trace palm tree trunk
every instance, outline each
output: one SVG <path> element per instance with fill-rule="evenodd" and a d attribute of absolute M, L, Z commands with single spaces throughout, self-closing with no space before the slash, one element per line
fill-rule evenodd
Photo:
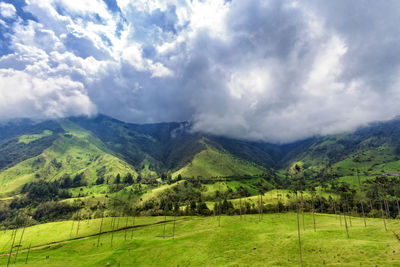
<path fill-rule="evenodd" d="M 336 221 L 337 219 L 337 214 L 336 205 L 334 200 L 332 200 L 333 205 L 335 214 Z"/>
<path fill-rule="evenodd" d="M 347 205 L 347 208 L 349 216 L 348 215 L 349 219 L 351 228 L 352 226 L 352 222 L 351 215 L 352 217 L 351 212 L 351 210 L 349 205 Z"/>
<path fill-rule="evenodd" d="M 299 205 L 298 201 L 297 192 L 296 193 L 296 198 L 297 214 L 297 220 L 298 236 L 299 246 L 300 262 L 300 266 L 302 267 L 302 257 L 301 240 L 300 228 L 299 221 Z"/>
<path fill-rule="evenodd" d="M 387 231 L 386 222 L 385 223 L 385 218 L 384 214 L 382 200 L 381 203 L 381 209 L 382 217 L 384 225 L 385 231 Z"/>
<path fill-rule="evenodd" d="M 111 248 L 113 245 L 113 239 L 114 233 L 115 221 L 116 221 L 115 217 L 111 217 L 113 218 L 112 221 L 112 228 L 111 243 Z"/>
<path fill-rule="evenodd" d="M 398 210 L 398 215 L 400 220 L 400 207 L 398 199 L 396 199 L 397 206 Z"/>
<path fill-rule="evenodd" d="M 173 229 L 173 234 L 172 235 L 174 241 L 175 229 L 176 215 L 176 210 L 174 214 Z"/>
<path fill-rule="evenodd" d="M 129 216 L 126 216 L 126 220 L 125 233 L 125 242 L 127 238 L 127 232 L 128 222 Z"/>
<path fill-rule="evenodd" d="M 322 196 L 322 192 L 320 195 L 320 212 L 323 213 L 323 209 Z"/>
<path fill-rule="evenodd" d="M 240 196 L 240 220 L 242 220 L 242 199 Z"/>
<path fill-rule="evenodd" d="M 277 207 L 278 213 L 280 213 L 279 200 L 279 195 L 277 190 Z"/>
<path fill-rule="evenodd" d="M 78 221 L 76 234 L 77 236 L 79 232 L 80 220 L 81 210 L 79 210 L 78 215 Z"/>
<path fill-rule="evenodd" d="M 72 225 L 70 233 L 70 238 L 72 235 L 72 234 L 74 226 L 74 218 L 72 218 Z"/>
<path fill-rule="evenodd" d="M 303 198 L 303 194 L 301 191 L 301 203 L 302 217 L 303 225 L 303 229 L 305 232 L 305 227 L 304 212 L 304 207 Z"/>
<path fill-rule="evenodd" d="M 135 215 L 136 215 L 134 212 L 133 221 L 131 235 L 131 239 L 133 239 L 133 235 L 135 224 Z"/>
<path fill-rule="evenodd" d="M 313 220 L 314 232 L 316 232 L 315 215 L 314 208 L 314 197 L 313 199 L 314 195 L 312 193 L 312 208 Z"/>
<path fill-rule="evenodd" d="M 366 227 L 366 219 L 364 209 L 362 200 L 360 200 L 361 204 L 363 218 L 364 222 L 364 226 Z"/>
<path fill-rule="evenodd" d="M 13 239 L 10 250 L 7 264 L 7 267 L 9 266 L 12 253 L 13 248 L 14 246 L 16 235 L 18 229 L 16 229 L 14 234 Z"/>
<path fill-rule="evenodd" d="M 164 213 L 165 217 L 164 220 L 163 235 L 163 239 L 165 239 L 165 235 L 166 225 L 166 210 Z"/>
<path fill-rule="evenodd" d="M 104 214 L 102 214 L 102 217 L 100 227 L 98 238 L 97 247 L 99 247 L 100 238 L 102 231 L 102 227 L 104 218 Z"/>
<path fill-rule="evenodd" d="M 365 228 L 366 226 L 366 220 L 364 210 L 362 198 L 362 192 L 360 178 L 358 168 L 357 169 L 357 173 L 359 186 L 360 192 L 360 202 L 362 210 L 362 211 L 364 222 Z"/>
<path fill-rule="evenodd" d="M 347 238 L 349 238 L 349 235 L 348 230 L 346 217 L 344 207 L 343 209 L 343 213 L 345 224 L 345 226 Z"/>
<path fill-rule="evenodd" d="M 22 241 L 26 226 L 26 224 L 25 224 L 20 238 L 19 243 L 17 247 L 17 249 L 16 254 L 14 260 L 14 264 L 15 264 L 17 259 L 19 250 L 21 246 Z"/>
<path fill-rule="evenodd" d="M 386 203 L 385 207 L 386 209 L 386 213 L 388 221 L 390 221 L 391 217 L 390 216 L 390 211 L 388 203 L 388 202 L 385 198 L 385 203 Z"/>
<path fill-rule="evenodd" d="M 221 200 L 219 201 L 218 214 L 218 225 L 220 228 L 220 222 L 222 209 L 221 204 Z"/>
<path fill-rule="evenodd" d="M 259 223 L 261 221 L 261 217 L 260 206 L 260 195 L 258 195 L 258 213 L 259 217 L 258 215 L 259 219 Z"/>
<path fill-rule="evenodd" d="M 26 264 L 28 263 L 28 259 L 31 247 L 31 243 L 30 243 L 27 254 L 25 261 L 25 265 Z"/>

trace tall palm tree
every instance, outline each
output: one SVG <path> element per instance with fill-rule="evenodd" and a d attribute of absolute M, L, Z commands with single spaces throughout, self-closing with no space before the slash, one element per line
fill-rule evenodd
<path fill-rule="evenodd" d="M 311 186 L 310 189 L 312 200 L 312 209 L 313 219 L 314 233 L 316 230 L 315 216 L 314 207 L 314 203 L 315 187 L 313 186 Z"/>
<path fill-rule="evenodd" d="M 297 222 L 298 235 L 299 247 L 300 262 L 300 266 L 302 267 L 302 257 L 301 238 L 300 228 L 299 219 L 299 209 L 298 192 L 298 188 L 300 188 L 300 184 L 298 179 L 297 179 L 294 190 L 296 198 Z M 298 178 L 302 170 L 301 166 L 297 165 L 299 164 L 294 164 L 296 165 L 293 168 L 293 172 L 295 177 Z"/>
<path fill-rule="evenodd" d="M 358 157 L 355 157 L 353 160 L 355 164 L 359 187 L 360 199 L 360 201 L 362 212 L 363 217 L 364 221 L 364 225 L 366 228 L 366 221 L 363 202 L 362 186 L 361 188 L 360 174 L 359 170 L 358 165 L 360 161 Z"/>
<path fill-rule="evenodd" d="M 349 190 L 349 186 L 346 184 L 342 183 L 339 187 L 338 185 L 337 191 L 340 195 L 340 200 L 341 204 L 339 208 L 340 209 L 343 211 L 343 215 L 344 219 L 346 232 L 347 238 L 349 238 L 349 234 L 348 230 L 346 214 L 345 208 L 347 205 L 347 199 L 346 194 L 347 194 Z"/>

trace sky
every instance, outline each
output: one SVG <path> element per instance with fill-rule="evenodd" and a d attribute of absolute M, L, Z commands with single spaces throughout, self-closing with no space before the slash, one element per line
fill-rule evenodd
<path fill-rule="evenodd" d="M 337 0 L 333 1 L 298 0 L 164 0 L 0 0 L 0 122 L 17 118 L 50 119 L 72 116 L 105 114 L 127 122 L 146 123 L 169 121 L 190 121 L 194 130 L 229 137 L 278 143 L 286 143 L 314 136 L 333 134 L 351 131 L 375 121 L 389 120 L 400 114 L 400 1 Z"/>

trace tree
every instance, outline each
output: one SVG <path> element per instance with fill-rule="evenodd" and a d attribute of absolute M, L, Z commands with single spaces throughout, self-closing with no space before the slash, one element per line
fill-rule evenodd
<path fill-rule="evenodd" d="M 219 190 L 216 191 L 216 195 L 215 199 L 219 201 L 218 208 L 217 206 L 218 214 L 218 224 L 220 228 L 220 224 L 221 210 L 222 207 L 221 202 L 221 197 L 222 195 Z"/>
<path fill-rule="evenodd" d="M 104 180 L 105 182 L 104 177 L 98 177 L 95 182 L 97 185 L 104 184 Z"/>
<path fill-rule="evenodd" d="M 75 175 L 75 176 L 73 180 L 72 185 L 75 187 L 79 187 L 83 185 L 83 181 L 82 183 L 83 177 L 83 173 L 82 173 Z"/>
<path fill-rule="evenodd" d="M 312 198 L 312 209 L 313 219 L 314 233 L 316 230 L 315 216 L 314 205 L 314 199 L 315 193 L 316 191 L 314 186 L 311 186 L 310 189 L 311 194 Z"/>
<path fill-rule="evenodd" d="M 114 184 L 120 184 L 121 182 L 121 178 L 119 173 L 118 173 L 115 180 L 114 179 Z"/>
<path fill-rule="evenodd" d="M 341 183 L 339 187 L 338 186 L 337 191 L 340 195 L 340 200 L 342 208 L 345 225 L 346 233 L 348 239 L 349 237 L 347 222 L 345 210 L 346 205 L 347 207 L 348 196 L 346 196 L 350 193 L 350 189 L 349 185 L 345 184 L 346 183 Z"/>
<path fill-rule="evenodd" d="M 191 200 L 190 203 L 190 210 L 192 214 L 196 211 L 196 206 L 197 206 L 195 201 L 193 200 Z"/>
<path fill-rule="evenodd" d="M 66 176 L 63 180 L 61 184 L 61 187 L 64 188 L 69 188 L 72 186 L 72 182 L 73 183 L 71 178 L 69 177 L 71 176 Z"/>
<path fill-rule="evenodd" d="M 243 187 L 244 186 L 239 186 L 239 189 L 238 187 L 237 192 L 240 198 L 239 203 L 240 221 L 242 218 L 242 197 L 243 197 L 245 192 L 243 191 L 245 191 Z"/>
<path fill-rule="evenodd" d="M 210 213 L 210 211 L 207 206 L 205 202 L 199 202 L 197 205 L 197 213 L 200 215 L 209 215 Z"/>
<path fill-rule="evenodd" d="M 128 173 L 124 178 L 124 183 L 127 184 L 133 184 L 133 178 L 131 173 Z"/>
<path fill-rule="evenodd" d="M 298 236 L 299 246 L 300 262 L 300 266 L 302 267 L 302 255 L 301 242 L 301 238 L 299 220 L 299 212 L 298 193 L 298 188 L 300 188 L 300 186 L 298 182 L 297 184 L 294 191 L 296 196 L 297 216 L 297 220 Z M 297 179 L 302 170 L 301 166 L 300 166 L 297 164 L 294 165 L 292 172 L 295 176 Z"/>
<path fill-rule="evenodd" d="M 364 225 L 366 228 L 366 220 L 365 216 L 364 209 L 362 194 L 362 189 L 361 185 L 360 176 L 358 165 L 360 161 L 359 158 L 360 157 L 355 157 L 353 160 L 355 164 L 358 181 L 359 186 L 360 200 L 360 201 L 362 212 L 363 217 L 364 221 Z"/>

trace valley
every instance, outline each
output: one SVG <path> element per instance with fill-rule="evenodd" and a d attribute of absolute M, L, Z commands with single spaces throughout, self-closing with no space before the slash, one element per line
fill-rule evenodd
<path fill-rule="evenodd" d="M 298 215 L 303 258 L 305 265 L 352 266 L 374 262 L 381 266 L 400 266 L 398 235 L 400 231 L 399 219 L 400 214 L 399 203 L 400 142 L 396 133 L 400 131 L 400 120 L 374 124 L 351 133 L 324 137 L 316 137 L 294 143 L 280 145 L 231 139 L 191 131 L 189 123 L 130 124 L 102 115 L 93 118 L 75 117 L 51 121 L 9 123 L 0 126 L 0 224 L 3 230 L 0 235 L 1 261 L 13 261 L 16 253 L 20 254 L 14 264 L 23 265 L 31 245 L 28 265 L 58 266 L 63 262 L 68 266 L 124 266 L 128 264 L 168 266 L 246 265 L 259 266 L 266 260 L 273 266 L 291 266 L 299 263 L 296 219 Z M 342 247 L 339 253 L 329 247 Z M 171 230 L 177 227 L 171 240 Z"/>

